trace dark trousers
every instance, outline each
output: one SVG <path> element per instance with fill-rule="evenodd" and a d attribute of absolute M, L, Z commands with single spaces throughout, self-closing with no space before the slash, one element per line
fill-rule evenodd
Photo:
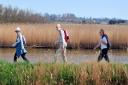
<path fill-rule="evenodd" d="M 21 54 L 21 56 L 23 59 L 24 60 L 28 62 L 29 62 L 27 58 L 25 57 L 26 53 L 22 53 L 24 54 Z M 14 62 L 18 61 L 17 60 L 17 57 L 15 52 L 14 58 Z"/>
<path fill-rule="evenodd" d="M 108 49 L 106 48 L 107 49 L 102 49 L 98 58 L 98 62 L 102 60 L 103 58 L 108 62 L 109 62 L 109 58 L 107 52 L 108 54 Z"/>

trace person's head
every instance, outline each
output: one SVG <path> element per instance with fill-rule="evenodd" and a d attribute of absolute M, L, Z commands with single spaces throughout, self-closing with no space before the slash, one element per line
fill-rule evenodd
<path fill-rule="evenodd" d="M 56 26 L 57 30 L 61 30 L 62 29 L 60 24 L 57 24 Z"/>
<path fill-rule="evenodd" d="M 15 30 L 15 31 L 18 35 L 21 31 L 20 27 L 17 27 Z"/>
<path fill-rule="evenodd" d="M 101 36 L 102 36 L 106 33 L 104 33 L 104 29 L 100 29 L 100 33 L 99 31 L 100 35 Z"/>

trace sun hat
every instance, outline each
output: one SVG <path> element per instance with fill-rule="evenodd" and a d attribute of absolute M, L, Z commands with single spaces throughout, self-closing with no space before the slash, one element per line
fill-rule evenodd
<path fill-rule="evenodd" d="M 20 32 L 21 31 L 20 27 L 17 27 L 15 30 L 15 32 Z"/>

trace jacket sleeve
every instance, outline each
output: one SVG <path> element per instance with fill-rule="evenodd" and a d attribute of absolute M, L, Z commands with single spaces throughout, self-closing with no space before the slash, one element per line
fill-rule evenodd
<path fill-rule="evenodd" d="M 20 39 L 16 39 L 16 41 L 13 45 L 16 47 L 19 42 L 20 44 Z"/>

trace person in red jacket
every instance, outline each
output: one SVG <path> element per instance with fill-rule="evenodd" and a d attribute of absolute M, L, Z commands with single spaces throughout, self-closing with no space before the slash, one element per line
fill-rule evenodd
<path fill-rule="evenodd" d="M 63 29 L 60 24 L 57 24 L 56 27 L 58 32 L 59 38 L 56 43 L 58 45 L 58 49 L 56 51 L 55 62 L 57 62 L 57 58 L 59 53 L 61 53 L 63 61 L 66 63 L 67 61 L 66 52 L 67 42 L 69 38 L 68 34 L 67 34 L 66 30 Z"/>

